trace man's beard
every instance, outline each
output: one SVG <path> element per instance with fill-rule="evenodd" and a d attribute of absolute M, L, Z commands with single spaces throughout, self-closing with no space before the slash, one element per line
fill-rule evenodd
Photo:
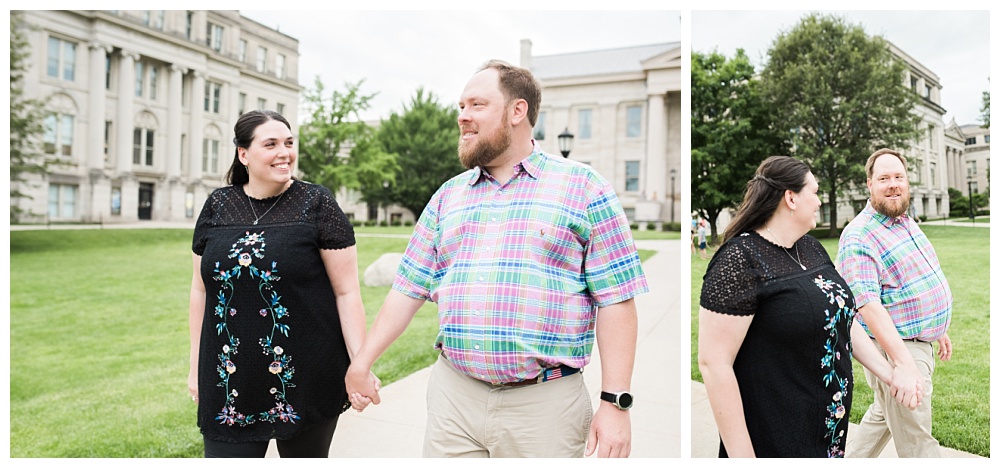
<path fill-rule="evenodd" d="M 468 170 L 477 167 L 484 167 L 493 161 L 505 151 L 510 145 L 512 140 L 511 133 L 506 115 L 504 113 L 500 127 L 492 136 L 486 137 L 482 134 L 477 134 L 477 139 L 475 143 L 463 143 L 461 140 L 461 131 L 458 151 L 460 161 Z"/>
<path fill-rule="evenodd" d="M 901 196 L 898 203 L 894 203 L 885 196 L 882 196 L 877 198 L 873 197 L 872 202 L 873 207 L 880 213 L 890 218 L 896 218 L 906 213 L 909 207 L 910 201 L 909 203 L 908 191 L 901 191 Z"/>

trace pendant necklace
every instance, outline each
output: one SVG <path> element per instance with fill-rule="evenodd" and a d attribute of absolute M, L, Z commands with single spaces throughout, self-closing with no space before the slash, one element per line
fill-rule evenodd
<path fill-rule="evenodd" d="M 797 241 L 793 243 L 796 252 L 796 257 L 791 256 L 787 248 L 784 247 L 777 243 L 778 242 L 776 236 L 770 231 L 769 227 L 765 226 L 765 228 L 775 241 L 782 249 L 788 256 L 800 266 L 802 270 L 808 269 L 802 264 L 797 246 Z"/>
<path fill-rule="evenodd" d="M 251 209 L 255 219 L 252 224 L 257 225 L 260 219 L 267 215 L 277 204 L 283 196 L 287 189 L 281 193 L 275 201 L 262 215 L 258 216 L 255 211 L 251 198 L 248 192 L 244 189 L 246 195 Z"/>

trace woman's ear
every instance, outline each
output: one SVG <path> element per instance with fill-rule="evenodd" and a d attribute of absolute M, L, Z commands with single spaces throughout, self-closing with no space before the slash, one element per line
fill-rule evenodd
<path fill-rule="evenodd" d="M 795 193 L 790 190 L 786 190 L 784 195 L 785 201 L 787 207 L 794 212 L 796 208 Z"/>
<path fill-rule="evenodd" d="M 237 148 L 237 152 L 238 158 L 245 167 L 248 163 L 246 155 L 246 151 L 244 148 L 238 147 Z"/>

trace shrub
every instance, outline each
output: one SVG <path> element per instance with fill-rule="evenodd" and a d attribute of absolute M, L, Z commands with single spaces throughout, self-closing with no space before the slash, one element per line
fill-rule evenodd
<path fill-rule="evenodd" d="M 386 220 L 382 220 L 384 221 L 378 222 L 379 226 L 384 227 L 388 227 L 388 222 Z"/>
<path fill-rule="evenodd" d="M 409 227 L 409 226 L 413 226 L 414 222 L 410 220 L 407 220 L 403 222 L 403 225 Z"/>

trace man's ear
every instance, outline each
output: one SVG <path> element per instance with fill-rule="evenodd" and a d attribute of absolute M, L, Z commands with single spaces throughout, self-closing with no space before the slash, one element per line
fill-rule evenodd
<path fill-rule="evenodd" d="M 511 107 L 509 120 L 511 125 L 515 126 L 527 119 L 528 105 L 524 99 L 517 99 Z"/>

